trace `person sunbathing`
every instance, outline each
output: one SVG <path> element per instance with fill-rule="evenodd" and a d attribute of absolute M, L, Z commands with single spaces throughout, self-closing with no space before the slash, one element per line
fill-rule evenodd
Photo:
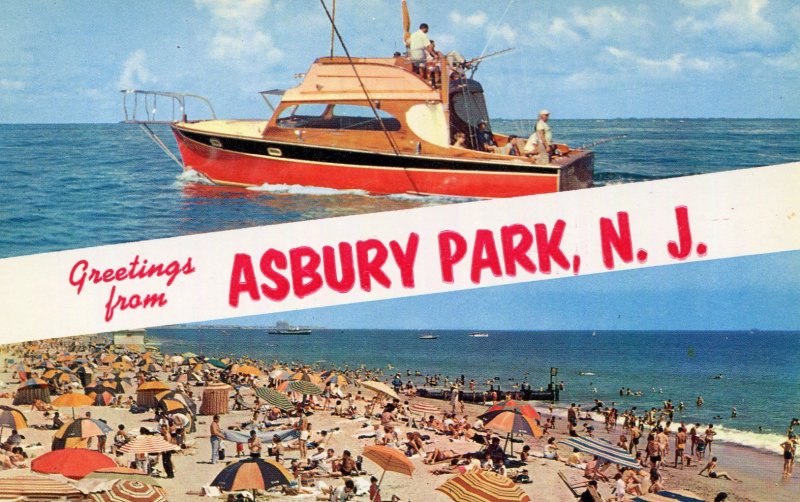
<path fill-rule="evenodd" d="M 35 399 L 31 406 L 31 410 L 44 411 L 51 411 L 55 409 L 53 406 L 39 399 Z"/>
<path fill-rule="evenodd" d="M 441 450 L 437 448 L 432 452 L 428 453 L 422 463 L 428 464 L 432 464 L 445 461 L 447 460 L 458 459 L 462 456 L 456 452 L 451 450 Z"/>
<path fill-rule="evenodd" d="M 407 440 L 406 440 L 405 444 L 407 448 L 407 452 L 408 456 L 416 454 L 425 455 L 424 447 L 424 443 L 421 435 L 417 432 L 408 432 L 406 435 Z"/>
<path fill-rule="evenodd" d="M 442 467 L 438 467 L 430 472 L 435 475 L 456 474 L 461 474 L 466 472 L 470 469 L 468 465 L 460 464 L 460 458 L 452 458 L 447 466 Z"/>
<path fill-rule="evenodd" d="M 713 478 L 725 479 L 727 480 L 738 481 L 730 476 L 727 472 L 721 471 L 716 470 L 717 464 L 717 458 L 715 455 L 711 460 L 697 475 L 701 475 L 707 471 L 708 473 L 708 477 Z"/>

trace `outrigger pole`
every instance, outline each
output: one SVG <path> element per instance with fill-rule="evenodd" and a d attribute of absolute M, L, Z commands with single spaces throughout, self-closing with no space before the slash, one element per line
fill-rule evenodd
<path fill-rule="evenodd" d="M 332 0 L 331 26 L 330 50 L 330 57 L 332 58 L 334 55 L 334 41 L 335 33 L 334 26 L 336 10 L 336 0 Z"/>

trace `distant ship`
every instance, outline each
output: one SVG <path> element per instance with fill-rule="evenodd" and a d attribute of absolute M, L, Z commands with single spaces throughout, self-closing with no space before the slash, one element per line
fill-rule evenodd
<path fill-rule="evenodd" d="M 274 335 L 310 335 L 312 330 L 308 328 L 293 326 L 288 323 L 284 321 L 278 321 L 274 326 L 268 328 L 268 333 Z"/>
<path fill-rule="evenodd" d="M 468 335 L 468 336 L 473 337 L 478 337 L 482 338 L 489 337 L 489 334 L 487 333 L 477 332 L 473 332 Z"/>
<path fill-rule="evenodd" d="M 429 334 L 426 334 L 419 336 L 419 339 L 424 340 L 433 340 L 438 338 L 438 335 Z"/>

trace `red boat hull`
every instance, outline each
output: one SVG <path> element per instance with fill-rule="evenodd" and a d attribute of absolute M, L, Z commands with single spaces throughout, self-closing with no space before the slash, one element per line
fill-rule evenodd
<path fill-rule="evenodd" d="M 222 139 L 226 144 L 212 146 L 203 139 L 176 128 L 174 130 L 185 168 L 195 170 L 218 184 L 257 186 L 266 184 L 314 186 L 345 190 L 358 189 L 377 194 L 415 193 L 484 198 L 499 198 L 546 193 L 591 186 L 593 158 L 590 153 L 563 167 L 530 167 L 513 164 L 484 163 L 417 156 L 396 156 L 389 154 L 338 151 L 308 145 L 280 144 L 247 140 L 236 140 L 234 145 L 227 139 Z M 243 142 L 256 144 L 242 146 Z"/>

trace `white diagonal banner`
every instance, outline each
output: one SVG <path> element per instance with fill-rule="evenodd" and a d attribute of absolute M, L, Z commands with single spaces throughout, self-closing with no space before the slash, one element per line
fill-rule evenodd
<path fill-rule="evenodd" d="M 0 259 L 0 298 L 6 329 L 0 343 L 226 318 L 574 276 L 800 249 L 800 163 L 757 168 L 521 198 L 475 202 L 285 224 Z"/>

